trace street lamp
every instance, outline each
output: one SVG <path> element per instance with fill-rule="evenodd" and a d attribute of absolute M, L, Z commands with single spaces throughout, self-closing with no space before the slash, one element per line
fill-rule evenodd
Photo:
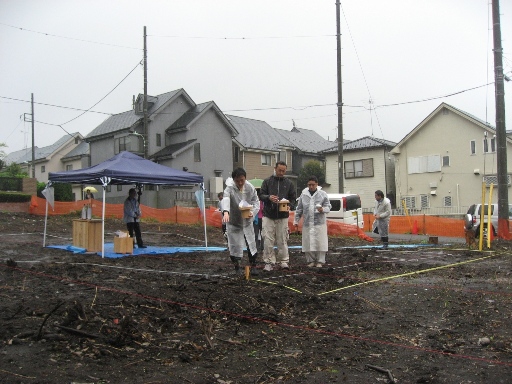
<path fill-rule="evenodd" d="M 141 134 L 137 132 L 132 132 L 127 135 L 139 136 L 138 137 L 142 138 L 143 143 L 143 147 L 142 151 L 143 153 L 143 157 L 145 157 L 145 152 L 146 144 L 144 135 Z"/>

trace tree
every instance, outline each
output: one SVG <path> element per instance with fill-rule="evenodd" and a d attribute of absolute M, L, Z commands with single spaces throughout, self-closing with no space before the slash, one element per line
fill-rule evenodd
<path fill-rule="evenodd" d="M 4 143 L 0 143 L 0 171 L 5 167 L 5 163 L 4 159 L 6 155 L 5 151 L 1 148 L 4 148 L 8 146 Z"/>
<path fill-rule="evenodd" d="M 325 184 L 325 170 L 320 162 L 315 160 L 310 160 L 304 164 L 303 168 L 300 172 L 297 181 L 297 186 L 299 191 L 301 191 L 307 187 L 307 182 L 310 176 L 317 176 L 320 186 Z"/>
<path fill-rule="evenodd" d="M 15 163 L 11 163 L 10 165 L 6 167 L 6 172 L 8 176 L 13 177 L 18 177 L 22 176 L 22 169 L 20 165 Z"/>

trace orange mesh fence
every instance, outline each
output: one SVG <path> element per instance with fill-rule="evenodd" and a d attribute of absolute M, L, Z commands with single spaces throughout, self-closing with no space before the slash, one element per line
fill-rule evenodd
<path fill-rule="evenodd" d="M 408 233 L 424 235 L 431 235 L 451 237 L 464 237 L 464 223 L 463 219 L 448 218 L 426 215 L 415 215 L 411 216 L 392 216 L 390 222 L 389 233 L 404 234 Z M 364 214 L 365 231 L 371 231 L 374 218 L 372 214 Z"/>
<path fill-rule="evenodd" d="M 425 215 L 417 215 L 413 216 L 391 216 L 389 233 L 415 233 L 425 235 L 456 237 L 464 237 L 464 224 L 462 219 L 456 219 Z M 199 209 L 195 207 L 184 207 L 176 206 L 165 209 L 158 209 L 142 205 L 143 221 L 152 221 L 185 224 L 203 224 L 203 218 Z M 91 204 L 93 217 L 102 217 L 103 202 L 94 199 L 71 202 L 55 202 L 53 211 L 49 206 L 48 215 L 76 214 L 77 218 L 81 217 L 81 210 L 85 204 Z M 335 221 L 328 220 L 328 235 L 357 236 L 368 241 L 373 240 L 363 232 L 372 230 L 373 214 L 364 214 L 364 229 L 360 229 L 355 226 L 339 223 Z M 210 226 L 221 227 L 223 218 L 217 208 L 212 206 L 206 209 L 206 224 Z M 123 219 L 123 204 L 105 204 L 105 218 Z M 29 208 L 31 214 L 45 215 L 46 200 L 33 196 Z M 511 240 L 512 236 L 509 230 L 511 221 L 507 221 L 504 231 L 498 234 L 500 238 Z M 290 231 L 294 231 L 293 222 L 295 212 L 290 212 L 290 217 L 288 223 Z"/>
<path fill-rule="evenodd" d="M 327 220 L 327 225 L 328 235 L 335 236 L 356 236 L 364 240 L 369 241 L 373 241 L 373 239 L 365 234 L 363 230 L 354 225 L 345 224 L 337 222 L 331 220 Z M 295 229 L 293 225 L 294 217 L 294 212 L 290 212 L 290 215 L 288 223 L 289 228 L 292 233 Z M 302 231 L 302 219 L 299 223 L 299 231 Z"/>

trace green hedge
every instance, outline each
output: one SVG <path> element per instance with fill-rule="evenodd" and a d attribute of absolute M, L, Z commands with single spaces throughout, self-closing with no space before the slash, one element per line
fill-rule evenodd
<path fill-rule="evenodd" d="M 24 202 L 28 202 L 32 199 L 30 194 L 19 193 L 13 192 L 4 192 L 0 191 L 0 203 L 13 203 Z"/>
<path fill-rule="evenodd" d="M 22 178 L 12 177 L 0 177 L 0 191 L 22 191 L 23 182 Z"/>

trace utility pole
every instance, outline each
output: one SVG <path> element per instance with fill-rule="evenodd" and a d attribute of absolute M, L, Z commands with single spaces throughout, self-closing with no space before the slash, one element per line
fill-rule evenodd
<path fill-rule="evenodd" d="M 144 73 L 144 89 L 143 112 L 143 132 L 144 140 L 143 138 L 144 154 L 144 158 L 148 158 L 148 150 L 147 146 L 148 140 L 148 118 L 147 95 L 147 59 L 146 26 L 144 26 L 144 57 L 143 61 Z"/>
<path fill-rule="evenodd" d="M 504 86 L 504 82 L 501 38 L 499 0 L 492 0 L 493 36 L 494 47 L 493 51 L 494 55 L 495 93 L 496 123 L 497 163 L 498 195 L 498 237 L 507 239 L 510 237 L 509 232 L 509 225 L 508 221 L 509 217 L 508 200 L 507 149 L 507 143 L 505 119 Z"/>
<path fill-rule="evenodd" d="M 341 60 L 341 40 L 340 17 L 340 0 L 336 0 L 336 4 L 337 36 L 337 85 L 338 97 L 337 101 L 338 113 L 338 160 L 338 184 L 339 194 L 344 192 L 343 158 L 343 134 L 342 111 L 342 83 Z"/>
<path fill-rule="evenodd" d="M 34 115 L 34 97 L 32 92 L 31 95 L 31 118 L 32 124 L 31 122 L 32 132 L 32 178 L 35 178 L 35 140 Z"/>

